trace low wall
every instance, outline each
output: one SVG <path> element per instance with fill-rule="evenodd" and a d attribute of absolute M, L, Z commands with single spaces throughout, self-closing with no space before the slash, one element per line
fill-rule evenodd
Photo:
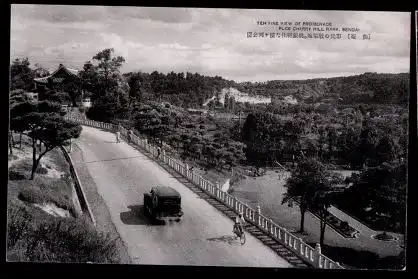
<path fill-rule="evenodd" d="M 158 155 L 158 148 L 148 143 L 146 139 L 142 139 L 135 135 L 136 131 L 133 133 L 121 126 L 105 123 L 71 117 L 66 117 L 67 121 L 72 121 L 83 125 L 115 131 L 118 128 L 122 136 L 132 143 L 142 148 L 151 154 L 157 160 L 169 165 L 175 171 L 200 188 L 214 198 L 233 210 L 237 213 L 242 213 L 246 221 L 251 223 L 269 235 L 277 241 L 286 247 L 307 264 L 316 268 L 325 269 L 344 269 L 339 264 L 322 254 L 319 245 L 314 248 L 305 243 L 301 238 L 295 236 L 282 227 L 273 222 L 272 219 L 262 214 L 260 208 L 254 209 L 239 200 L 234 196 L 222 191 L 221 186 L 210 182 L 206 180 L 201 176 L 189 170 L 189 166 L 166 155 L 164 150 Z"/>
<path fill-rule="evenodd" d="M 82 211 L 87 214 L 94 226 L 96 226 L 96 222 L 89 205 L 84 191 L 75 168 L 74 169 L 73 163 L 67 151 L 64 147 L 61 146 L 61 150 L 64 155 L 64 156 L 70 167 L 70 172 L 73 179 L 75 185 L 75 189 Z"/>

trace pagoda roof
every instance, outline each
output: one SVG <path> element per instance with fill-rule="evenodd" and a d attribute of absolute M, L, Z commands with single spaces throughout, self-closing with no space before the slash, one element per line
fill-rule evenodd
<path fill-rule="evenodd" d="M 35 78 L 34 81 L 40 83 L 48 83 L 48 80 L 51 79 L 55 83 L 59 83 L 63 81 L 64 79 L 65 78 L 59 77 L 55 77 L 55 76 L 58 72 L 63 71 L 67 74 L 74 77 L 78 78 L 78 74 L 79 70 L 70 68 L 65 66 L 62 64 L 60 64 L 57 70 L 56 70 L 51 74 L 48 76 L 39 78 Z"/>

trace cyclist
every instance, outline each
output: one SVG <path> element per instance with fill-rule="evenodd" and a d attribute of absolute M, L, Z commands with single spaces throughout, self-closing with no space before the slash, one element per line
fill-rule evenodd
<path fill-rule="evenodd" d="M 116 133 L 116 142 L 119 143 L 120 141 L 120 133 L 118 130 Z"/>
<path fill-rule="evenodd" d="M 243 226 L 246 222 L 242 214 L 243 213 L 239 213 L 239 215 L 235 217 L 234 222 L 233 231 L 235 234 L 235 230 L 239 229 L 238 230 L 239 234 L 242 234 L 243 232 Z"/>

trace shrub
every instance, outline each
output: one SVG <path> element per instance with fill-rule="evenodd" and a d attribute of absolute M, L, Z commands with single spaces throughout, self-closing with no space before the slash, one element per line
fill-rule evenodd
<path fill-rule="evenodd" d="M 7 247 L 13 247 L 21 239 L 26 239 L 29 228 L 31 219 L 31 215 L 28 212 L 25 207 L 17 205 L 17 202 L 11 201 L 8 206 L 7 219 L 8 217 L 7 232 Z"/>
<path fill-rule="evenodd" d="M 48 197 L 37 187 L 26 187 L 28 188 L 24 188 L 19 192 L 18 197 L 21 200 L 30 203 L 43 203 L 47 201 L 48 201 Z"/>
<path fill-rule="evenodd" d="M 116 263 L 116 247 L 115 240 L 110 239 L 108 235 L 101 234 L 96 231 L 88 224 L 83 221 L 71 218 L 67 219 L 60 218 L 50 220 L 38 226 L 33 233 L 31 240 L 31 244 L 33 244 L 33 251 L 27 256 L 32 261 L 72 262 L 85 262 L 89 261 L 103 263 Z"/>
<path fill-rule="evenodd" d="M 68 210 L 73 217 L 77 215 L 76 211 L 69 196 L 62 192 L 60 188 L 60 182 L 56 181 L 56 187 L 50 186 L 52 185 L 39 184 L 40 186 L 27 187 L 21 190 L 18 195 L 18 198 L 23 201 L 30 203 L 42 204 L 43 203 L 52 203 L 56 205 L 56 206 L 65 210 Z"/>
<path fill-rule="evenodd" d="M 347 221 L 342 221 L 340 224 L 340 228 L 344 230 L 346 230 L 350 227 L 349 226 Z"/>
<path fill-rule="evenodd" d="M 36 171 L 36 173 L 41 174 L 47 174 L 48 172 L 47 168 L 46 168 L 39 166 Z"/>
<path fill-rule="evenodd" d="M 24 174 L 18 171 L 12 170 L 10 170 L 9 173 L 9 180 L 22 180 L 26 178 Z"/>
<path fill-rule="evenodd" d="M 81 113 L 85 113 L 86 112 L 86 108 L 81 106 L 81 107 L 78 108 L 79 112 Z"/>
<path fill-rule="evenodd" d="M 97 232 L 92 225 L 83 219 L 67 218 L 56 218 L 44 213 L 35 219 L 36 208 L 33 212 L 29 212 L 26 207 L 18 205 L 14 202 L 9 205 L 8 212 L 8 229 L 7 250 L 8 258 L 15 261 L 58 262 L 67 262 L 71 263 L 84 262 L 88 261 L 102 263 L 118 263 L 116 241 L 107 235 Z"/>

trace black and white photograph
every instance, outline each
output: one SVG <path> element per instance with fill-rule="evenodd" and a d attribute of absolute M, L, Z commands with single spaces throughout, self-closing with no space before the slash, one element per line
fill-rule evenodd
<path fill-rule="evenodd" d="M 411 13 L 394 11 L 300 10 L 164 7 L 13 4 L 11 8 L 7 210 L 7 262 L 63 263 L 170 266 L 255 267 L 306 269 L 405 270 L 409 124 Z"/>

